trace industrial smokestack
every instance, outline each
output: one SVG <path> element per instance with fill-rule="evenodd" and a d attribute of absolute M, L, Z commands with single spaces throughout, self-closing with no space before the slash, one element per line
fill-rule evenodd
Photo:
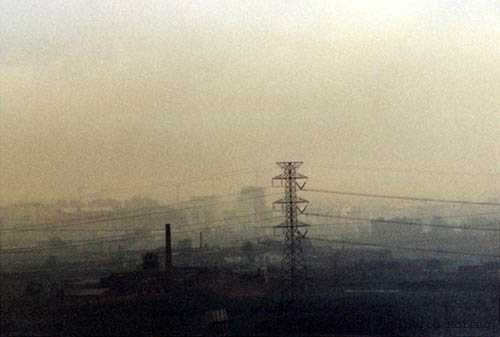
<path fill-rule="evenodd" d="M 199 249 L 201 250 L 203 247 L 203 233 L 204 232 L 200 231 L 199 240 Z"/>
<path fill-rule="evenodd" d="M 171 272 L 172 268 L 172 256 L 171 239 L 171 235 L 170 224 L 166 224 L 165 227 L 165 271 L 168 275 Z"/>

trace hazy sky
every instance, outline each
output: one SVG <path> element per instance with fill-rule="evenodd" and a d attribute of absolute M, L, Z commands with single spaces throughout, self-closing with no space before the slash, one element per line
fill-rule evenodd
<path fill-rule="evenodd" d="M 22 1 L 0 0 L 0 203 L 76 196 L 79 185 L 89 191 L 180 182 L 217 173 L 262 168 L 263 184 L 280 171 L 273 167 L 275 161 L 302 160 L 312 186 L 378 193 L 393 193 L 437 197 L 463 196 L 469 198 L 500 195 L 500 4 L 497 0 L 473 1 L 388 0 L 338 1 L 200 0 L 102 1 L 92 0 Z M 415 170 L 420 173 L 397 173 L 381 170 L 326 170 L 321 167 L 339 167 L 344 165 Z M 193 186 L 189 193 L 207 194 L 210 186 L 202 183 L 197 191 Z M 168 194 L 176 189 L 167 188 L 155 193 Z M 250 175 L 245 184 L 255 182 L 255 174 Z M 431 175 L 421 170 L 443 171 Z"/>

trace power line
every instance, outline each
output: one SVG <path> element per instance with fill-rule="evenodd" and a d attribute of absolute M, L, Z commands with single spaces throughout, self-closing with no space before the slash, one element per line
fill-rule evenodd
<path fill-rule="evenodd" d="M 35 228 L 5 229 L 0 232 L 18 232 L 41 231 L 51 229 L 55 229 L 74 226 L 91 224 L 135 218 L 147 216 L 165 214 L 188 210 L 203 208 L 216 207 L 225 204 L 234 203 L 234 201 L 227 202 L 222 202 L 203 205 L 198 205 L 181 208 L 170 209 L 163 211 L 135 214 L 123 216 L 105 217 L 97 217 L 87 218 L 89 221 L 80 221 L 86 219 L 75 219 L 76 222 L 69 221 L 57 222 L 52 222 L 40 224 Z M 258 196 L 254 196 L 247 198 L 237 200 L 242 201 L 267 197 L 277 195 L 280 193 L 273 193 Z M 170 206 L 162 206 L 158 207 L 150 208 L 147 210 L 162 209 Z M 138 212 L 136 211 L 130 211 L 121 214 L 128 214 Z M 239 193 L 234 195 L 239 195 Z"/>
<path fill-rule="evenodd" d="M 73 270 L 78 270 L 82 267 L 90 264 L 94 265 L 98 263 L 104 264 L 104 266 L 112 265 L 116 265 L 116 261 L 119 256 L 115 256 L 107 259 L 91 259 L 86 259 L 70 263 L 68 266 L 68 264 L 60 265 L 55 267 L 57 273 L 64 269 L 64 271 Z M 45 272 L 53 272 L 55 268 L 48 268 L 44 266 L 37 268 L 24 269 L 24 265 L 14 264 L 15 265 L 9 264 L 9 271 L 3 270 L 5 273 L 9 273 L 16 274 L 38 272 L 36 273 Z M 122 257 L 119 262 L 125 262 L 130 263 L 137 262 L 139 258 L 128 258 Z M 232 248 L 232 249 L 240 247 L 239 245 L 231 245 L 224 248 Z M 264 228 L 272 228 L 275 226 L 267 226 Z M 134 252 L 138 253 L 142 250 L 135 250 Z M 129 254 L 124 253 L 124 257 Z M 19 268 L 23 268 L 22 270 L 16 270 Z M 264 238 L 263 236 L 258 238 Z"/>
<path fill-rule="evenodd" d="M 360 221 L 365 221 L 392 224 L 397 224 L 413 226 L 429 227 L 433 227 L 449 229 L 472 230 L 477 231 L 481 231 L 500 232 L 500 228 L 475 227 L 460 226 L 448 225 L 430 224 L 426 224 L 415 222 L 395 220 L 373 219 L 370 218 L 354 217 L 339 216 L 323 214 L 315 213 L 303 213 L 307 216 L 312 216 L 330 218 L 349 220 Z"/>
<path fill-rule="evenodd" d="M 496 215 L 500 214 L 500 212 L 484 212 L 482 213 L 462 214 L 455 215 L 441 216 L 437 216 L 440 218 L 458 218 L 475 217 L 479 217 L 487 215 Z M 413 219 L 420 220 L 431 220 L 435 217 L 418 217 Z"/>
<path fill-rule="evenodd" d="M 171 209 L 172 213 L 178 210 L 184 210 L 197 208 L 204 207 L 215 207 L 221 204 L 230 204 L 236 201 L 228 201 L 226 202 L 218 202 L 206 205 L 199 205 L 181 208 L 175 208 Z M 47 225 L 60 224 L 75 220 L 92 220 L 96 219 L 98 220 L 104 218 L 101 216 L 99 217 L 81 217 L 77 219 L 70 219 L 66 221 L 59 221 L 47 222 L 39 225 L 45 226 Z M 183 205 L 187 203 L 192 202 L 192 200 L 187 201 L 183 201 L 174 203 L 169 203 L 168 205 L 164 205 L 152 207 L 146 208 L 150 211 L 156 209 L 162 209 L 178 205 Z M 241 195 L 241 191 L 236 193 L 231 193 L 219 195 L 214 195 L 211 197 L 218 198 L 227 198 L 236 196 Z M 255 196 L 242 199 L 238 199 L 238 201 L 241 201 L 259 198 L 270 196 L 278 195 L 278 193 L 273 193 L 265 195 Z M 126 214 L 137 213 L 137 210 L 131 210 L 124 212 L 117 212 L 114 214 Z M 41 206 L 41 203 L 30 203 L 30 205 L 36 205 Z M 6 209 L 10 206 L 4 206 L 0 208 L 1 209 Z M 265 189 L 270 189 L 270 187 L 261 187 Z M 17 204 L 13 206 L 18 206 Z M 19 206 L 24 206 L 23 204 Z"/>
<path fill-rule="evenodd" d="M 500 203 L 494 202 L 480 202 L 460 200 L 440 199 L 428 198 L 424 198 L 404 196 L 385 195 L 379 194 L 373 194 L 365 193 L 351 192 L 331 190 L 315 189 L 304 189 L 304 191 L 309 192 L 313 192 L 331 194 L 346 195 L 375 198 L 393 199 L 402 200 L 412 201 L 433 202 L 445 203 L 460 204 L 474 205 L 491 206 L 500 206 Z"/>
<path fill-rule="evenodd" d="M 86 240 L 76 241 L 69 244 L 57 246 L 35 247 L 26 247 L 0 250 L 0 253 L 5 255 L 18 254 L 31 253 L 40 251 L 53 250 L 58 250 L 97 244 L 116 242 L 132 241 L 136 241 L 140 239 L 149 238 L 156 236 L 153 234 L 149 234 L 145 235 L 139 235 L 130 236 L 132 235 L 110 236 L 99 239 Z M 234 229 L 241 231 L 259 229 L 265 228 L 270 229 L 274 228 L 274 226 L 256 226 L 251 228 L 245 229 L 235 227 L 229 228 L 226 226 L 216 226 L 218 227 L 209 228 L 210 231 L 225 230 L 229 230 Z M 201 230 L 197 229 L 196 230 L 174 231 L 174 233 L 187 233 L 198 232 Z M 280 217 L 273 217 L 272 219 L 277 219 Z M 114 239 L 110 239 L 111 236 Z"/>
<path fill-rule="evenodd" d="M 210 222 L 201 222 L 197 223 L 189 224 L 189 226 L 196 226 L 205 225 L 223 222 L 234 219 L 247 217 L 256 215 L 260 215 L 257 213 L 253 213 L 247 215 L 239 216 L 235 216 L 214 221 Z M 215 226 L 200 228 L 194 228 L 190 230 L 174 230 L 173 233 L 192 232 L 196 232 L 209 230 L 209 231 L 223 228 L 225 229 L 234 225 L 225 225 L 221 226 Z M 272 216 L 274 217 L 268 217 L 260 220 L 269 220 L 281 218 L 277 216 Z M 254 220 L 249 220 L 238 223 L 241 224 L 254 223 Z M 260 214 L 266 214 L 273 213 L 273 211 L 267 211 Z M 265 228 L 274 228 L 272 225 Z M 235 226 L 234 229 L 241 229 Z"/>
<path fill-rule="evenodd" d="M 59 226 L 49 227 L 36 228 L 18 229 L 13 229 L 1 231 L 5 233 L 10 232 L 39 232 L 50 231 L 54 229 L 60 230 L 61 227 L 70 227 L 79 225 L 92 224 L 104 222 L 135 218 L 168 213 L 172 211 L 164 211 L 162 212 L 156 212 L 144 213 L 135 215 L 119 217 L 107 218 L 103 218 L 98 220 L 85 222 L 72 223 Z M 250 216 L 258 215 L 258 213 L 252 213 L 250 214 L 225 218 L 222 220 L 228 220 L 232 218 L 238 218 Z M 204 222 L 202 223 L 191 223 L 187 225 L 191 225 L 200 225 L 213 223 L 215 222 Z M 269 213 L 273 211 L 267 211 L 262 213 Z M 87 231 L 85 230 L 73 230 L 76 231 Z M 111 231 L 121 231 L 116 229 Z M 97 231 L 103 231 L 101 228 Z M 127 230 L 126 228 L 122 230 Z"/>
<path fill-rule="evenodd" d="M 130 233 L 123 235 L 108 236 L 97 239 L 90 239 L 75 241 L 61 245 L 57 245 L 42 247 L 26 247 L 9 249 L 0 251 L 3 254 L 10 254 L 23 253 L 47 250 L 68 248 L 103 243 L 123 241 L 135 241 L 144 238 L 150 238 L 156 235 L 151 233 L 143 234 Z M 232 229 L 240 231 L 264 228 L 272 229 L 275 226 L 254 226 L 251 228 L 246 229 L 238 227 L 234 227 L 234 225 L 224 225 L 222 226 L 216 226 L 201 228 L 196 228 L 188 230 L 176 230 L 172 233 L 190 233 L 202 231 L 233 230 Z M 257 213 L 246 215 L 226 218 L 206 223 L 205 222 L 190 224 L 192 226 L 217 223 L 222 222 L 236 218 L 240 218 L 257 215 Z M 275 216 L 273 217 L 263 218 L 262 221 L 278 219 L 281 217 Z M 240 224 L 253 223 L 253 220 L 240 222 Z M 264 212 L 265 213 L 272 213 L 272 211 Z M 160 235 L 164 234 L 157 234 Z"/>
<path fill-rule="evenodd" d="M 27 232 L 41 232 L 55 230 L 59 232 L 85 232 L 89 229 L 69 229 L 57 226 L 59 227 L 48 227 L 20 229 L 18 228 L 12 229 L 8 228 L 0 231 L 0 233 Z M 500 214 L 500 212 L 484 212 L 486 213 L 463 214 L 459 215 L 439 216 L 439 218 L 451 218 L 474 217 L 489 215 L 495 215 Z M 88 224 L 86 223 L 74 223 L 70 220 L 66 221 L 45 223 L 40 225 L 56 224 L 54 225 L 62 224 L 60 225 L 66 224 L 70 227 L 80 224 Z M 85 218 L 73 219 L 78 221 L 85 220 L 97 220 L 97 223 L 114 218 L 98 217 L 87 217 Z M 130 214 L 134 217 L 153 215 L 157 213 L 149 213 L 133 214 L 138 212 L 136 210 L 120 213 L 123 214 Z M 318 214 L 306 213 L 303 215 L 308 215 L 330 217 L 335 217 L 327 214 Z M 101 228 L 98 232 L 116 232 L 116 229 L 109 229 Z M 419 217 L 412 219 L 416 220 L 430 220 L 434 218 Z M 190 208 L 184 208 L 182 209 L 173 209 L 169 211 L 165 211 L 165 213 L 172 212 L 179 210 L 184 210 Z M 170 207 L 170 205 L 152 208 L 148 208 L 148 210 L 160 208 Z M 457 227 L 460 229 L 464 229 L 464 227 Z M 210 205 L 207 207 L 211 207 L 215 205 Z M 325 224 L 329 226 L 334 224 Z M 274 195 L 275 194 L 270 194 L 266 196 Z M 342 226 L 346 224 L 338 224 Z"/>
<path fill-rule="evenodd" d="M 432 220 L 437 217 L 438 218 L 446 219 L 451 218 L 469 218 L 480 217 L 488 215 L 499 215 L 500 213 L 500 212 L 484 212 L 480 213 L 476 213 L 464 214 L 439 216 L 427 217 L 410 217 L 414 220 Z"/>
<path fill-rule="evenodd" d="M 15 248 L 11 249 L 1 250 L 1 254 L 16 254 L 34 252 L 49 250 L 58 249 L 65 249 L 75 247 L 97 244 L 104 243 L 116 242 L 129 241 L 135 241 L 140 239 L 149 237 L 149 235 L 136 235 L 132 237 L 128 236 L 125 237 L 121 236 L 114 239 L 92 240 L 83 240 L 74 242 L 70 244 L 66 245 L 39 247 L 31 247 Z"/>
<path fill-rule="evenodd" d="M 312 238 L 308 238 L 311 240 L 327 242 L 347 244 L 362 246 L 376 247 L 394 249 L 402 250 L 419 251 L 437 253 L 444 254 L 461 255 L 468 256 L 491 257 L 500 258 L 500 255 L 488 254 L 467 252 L 453 251 L 434 249 L 420 248 L 389 245 L 386 245 L 374 243 L 360 242 L 355 241 L 339 240 L 332 239 Z"/>
<path fill-rule="evenodd" d="M 406 243 L 431 243 L 436 242 L 441 246 L 446 242 L 452 242 L 453 240 L 457 240 L 457 238 L 449 237 L 434 237 L 424 236 L 426 237 L 412 238 L 408 237 L 404 238 L 398 238 L 398 241 L 403 241 Z M 343 222 L 338 222 L 336 223 L 314 224 L 310 226 L 313 227 L 337 226 L 356 225 L 354 224 L 347 224 Z"/>
<path fill-rule="evenodd" d="M 480 176 L 484 176 L 495 177 L 500 176 L 500 174 L 491 172 L 483 172 L 477 173 L 453 171 L 440 170 L 422 169 L 409 169 L 399 168 L 377 167 L 362 166 L 352 165 L 346 165 L 342 166 L 337 166 L 333 167 L 329 166 L 312 166 L 320 169 L 341 170 L 350 170 L 373 171 L 395 172 L 398 173 L 419 173 L 435 175 L 444 175 L 465 176 L 476 177 Z"/>
<path fill-rule="evenodd" d="M 235 216 L 224 218 L 220 220 L 209 222 L 193 223 L 189 223 L 185 226 L 192 226 L 210 224 L 219 222 L 224 221 L 233 220 L 231 219 L 241 218 L 269 213 L 271 213 L 274 211 L 266 211 L 261 213 L 254 213 L 246 215 Z M 198 229 L 186 230 L 173 230 L 172 233 L 179 233 L 192 232 L 202 230 L 211 230 L 214 228 L 219 228 L 220 226 L 214 227 L 207 227 Z M 88 232 L 88 229 L 63 229 L 59 228 L 52 231 L 55 232 Z M 135 229 L 98 229 L 97 232 L 111 232 L 124 231 L 133 232 Z M 50 232 L 53 230 L 39 229 L 33 229 L 29 232 Z M 264 218 L 260 220 L 281 219 L 280 215 L 274 217 Z M 253 221 L 246 221 L 241 223 L 254 222 Z M 264 227 L 267 228 L 274 228 L 274 226 Z"/>

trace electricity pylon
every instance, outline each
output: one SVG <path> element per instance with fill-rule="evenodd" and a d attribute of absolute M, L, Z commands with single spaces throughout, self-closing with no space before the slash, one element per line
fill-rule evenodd
<path fill-rule="evenodd" d="M 302 242 L 305 237 L 307 230 L 303 233 L 299 230 L 302 227 L 308 227 L 309 225 L 303 223 L 298 220 L 298 214 L 304 212 L 308 205 L 308 201 L 297 196 L 297 189 L 302 190 L 305 185 L 308 178 L 297 171 L 303 162 L 277 162 L 276 164 L 283 169 L 283 173 L 273 178 L 272 183 L 272 187 L 284 187 L 285 196 L 272 204 L 275 211 L 277 205 L 285 215 L 285 221 L 275 228 L 282 228 L 284 232 L 284 236 L 283 253 L 281 267 L 281 276 L 284 283 L 283 292 L 292 302 L 296 300 L 298 293 L 304 290 L 306 279 L 306 268 Z M 275 185 L 275 181 L 280 181 L 280 186 Z M 303 180 L 303 183 L 298 183 L 298 180 Z"/>

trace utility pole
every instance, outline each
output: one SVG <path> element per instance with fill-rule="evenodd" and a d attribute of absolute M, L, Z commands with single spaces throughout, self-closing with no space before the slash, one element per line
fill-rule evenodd
<path fill-rule="evenodd" d="M 284 187 L 285 196 L 273 203 L 273 209 L 276 210 L 276 204 L 285 215 L 285 222 L 275 227 L 283 229 L 284 234 L 283 253 L 281 267 L 281 276 L 284 283 L 283 293 L 291 302 L 295 302 L 299 292 L 304 290 L 306 279 L 306 269 L 302 241 L 307 233 L 307 231 L 302 234 L 299 229 L 302 227 L 308 227 L 309 225 L 303 223 L 298 220 L 298 214 L 304 212 L 308 205 L 308 201 L 297 196 L 297 189 L 302 190 L 306 183 L 307 177 L 297 172 L 298 168 L 302 165 L 302 162 L 277 162 L 276 164 L 283 169 L 283 173 L 273 178 L 272 183 L 273 187 Z M 275 186 L 275 181 L 280 181 L 280 186 Z M 302 184 L 298 184 L 297 180 L 303 180 Z"/>

